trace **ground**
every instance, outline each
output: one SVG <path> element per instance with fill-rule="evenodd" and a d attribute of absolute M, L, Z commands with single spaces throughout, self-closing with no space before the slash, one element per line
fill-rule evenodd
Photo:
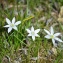
<path fill-rule="evenodd" d="M 52 25 L 53 28 L 55 33 L 59 32 L 62 34 L 58 37 L 63 40 L 63 35 L 62 37 L 63 33 L 63 1 L 61 0 L 8 0 L 10 1 L 6 0 L 0 0 L 0 63 L 63 63 L 63 43 L 61 43 L 57 41 L 54 41 L 57 43 L 57 47 L 54 46 L 51 39 L 49 40 L 45 38 L 46 33 L 45 33 L 44 29 L 45 29 L 49 30 Z M 20 22 L 22 23 L 17 26 L 18 30 L 17 31 L 13 29 L 9 34 L 8 32 L 8 28 L 3 27 L 6 25 L 7 25 L 6 18 L 8 18 L 11 22 L 14 16 L 17 23 L 17 21 L 22 21 Z M 35 41 L 33 41 L 32 37 L 29 37 L 27 32 L 26 29 L 31 29 L 32 25 L 36 31 L 36 29 L 40 29 L 40 30 L 38 34 L 41 37 L 35 37 Z"/>

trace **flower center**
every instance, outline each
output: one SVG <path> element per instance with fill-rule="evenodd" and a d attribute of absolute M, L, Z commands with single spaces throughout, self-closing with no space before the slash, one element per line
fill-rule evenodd
<path fill-rule="evenodd" d="M 52 38 L 54 38 L 54 35 L 49 36 Z"/>
<path fill-rule="evenodd" d="M 32 32 L 30 33 L 33 35 L 36 33 Z"/>
<path fill-rule="evenodd" d="M 10 26 L 13 27 L 14 27 L 14 24 L 11 23 Z"/>

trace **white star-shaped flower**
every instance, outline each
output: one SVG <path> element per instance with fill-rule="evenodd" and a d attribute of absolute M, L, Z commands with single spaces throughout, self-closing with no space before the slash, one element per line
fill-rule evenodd
<path fill-rule="evenodd" d="M 50 33 L 48 30 L 44 29 L 44 30 L 48 35 L 45 36 L 45 38 L 50 39 L 52 39 L 53 45 L 56 46 L 58 45 L 56 44 L 55 41 L 56 40 L 60 42 L 63 42 L 62 40 L 57 37 L 58 36 L 62 33 L 55 33 L 54 35 L 54 31 L 52 25 L 50 28 Z"/>
<path fill-rule="evenodd" d="M 28 35 L 28 36 L 32 36 L 33 42 L 35 40 L 35 36 L 38 37 L 40 36 L 37 34 L 40 30 L 41 29 L 34 30 L 34 27 L 32 25 L 31 29 L 32 30 L 26 29 L 29 34 Z"/>
<path fill-rule="evenodd" d="M 8 33 L 11 32 L 12 28 L 13 29 L 17 30 L 17 27 L 15 27 L 21 23 L 21 21 L 19 21 L 15 22 L 15 16 L 12 20 L 12 22 L 7 18 L 6 17 L 6 21 L 8 25 L 3 26 L 6 27 L 8 27 Z"/>

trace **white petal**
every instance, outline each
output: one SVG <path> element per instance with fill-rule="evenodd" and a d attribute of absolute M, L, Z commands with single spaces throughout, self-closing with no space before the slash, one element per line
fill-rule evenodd
<path fill-rule="evenodd" d="M 6 27 L 10 27 L 10 25 L 5 25 L 7 26 L 3 26 Z"/>
<path fill-rule="evenodd" d="M 25 30 L 29 33 L 30 33 L 32 32 L 28 29 Z"/>
<path fill-rule="evenodd" d="M 17 30 L 17 27 L 15 26 L 14 25 L 13 29 Z"/>
<path fill-rule="evenodd" d="M 35 40 L 35 36 L 32 36 L 33 42 Z"/>
<path fill-rule="evenodd" d="M 10 26 L 8 29 L 8 33 L 11 32 L 12 28 Z"/>
<path fill-rule="evenodd" d="M 52 25 L 50 29 L 51 34 L 54 34 L 54 31 Z"/>
<path fill-rule="evenodd" d="M 12 20 L 12 24 L 16 23 L 15 22 L 15 16 Z"/>
<path fill-rule="evenodd" d="M 56 37 L 54 39 L 60 42 L 63 42 L 62 40 Z"/>
<path fill-rule="evenodd" d="M 44 29 L 45 32 L 49 35 L 50 35 L 50 32 L 48 30 Z"/>
<path fill-rule="evenodd" d="M 58 36 L 62 33 L 55 33 L 54 36 Z"/>
<path fill-rule="evenodd" d="M 50 35 L 46 35 L 45 38 L 50 39 L 51 38 Z"/>
<path fill-rule="evenodd" d="M 22 22 L 20 21 L 19 21 L 14 24 L 17 25 L 18 25 Z"/>
<path fill-rule="evenodd" d="M 36 32 L 34 33 L 38 33 L 40 30 L 40 29 L 38 29 L 34 31 Z"/>
<path fill-rule="evenodd" d="M 53 45 L 56 47 L 58 45 L 56 44 L 54 39 L 52 39 Z"/>
<path fill-rule="evenodd" d="M 28 36 L 33 36 L 30 34 L 28 34 Z"/>
<path fill-rule="evenodd" d="M 35 34 L 36 37 L 41 37 L 37 34 Z"/>
<path fill-rule="evenodd" d="M 31 30 L 32 31 L 34 31 L 34 27 L 32 25 Z"/>
<path fill-rule="evenodd" d="M 7 18 L 6 17 L 6 22 L 9 24 L 11 24 L 10 20 Z"/>

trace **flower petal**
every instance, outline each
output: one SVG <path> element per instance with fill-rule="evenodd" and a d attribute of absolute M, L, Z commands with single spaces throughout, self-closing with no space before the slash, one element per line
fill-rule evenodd
<path fill-rule="evenodd" d="M 15 26 L 14 25 L 13 29 L 17 30 L 17 27 Z"/>
<path fill-rule="evenodd" d="M 8 33 L 11 32 L 12 28 L 10 26 L 8 29 Z"/>
<path fill-rule="evenodd" d="M 45 38 L 50 39 L 51 38 L 50 35 L 46 35 Z"/>
<path fill-rule="evenodd" d="M 12 24 L 16 23 L 15 22 L 15 16 L 12 20 Z"/>
<path fill-rule="evenodd" d="M 25 30 L 29 33 L 30 33 L 32 32 L 28 29 Z"/>
<path fill-rule="evenodd" d="M 5 25 L 7 26 L 3 26 L 6 27 L 10 27 L 10 25 Z"/>
<path fill-rule="evenodd" d="M 32 25 L 31 30 L 32 31 L 34 31 L 34 27 Z"/>
<path fill-rule="evenodd" d="M 56 37 L 54 39 L 60 42 L 63 42 L 62 40 Z"/>
<path fill-rule="evenodd" d="M 53 44 L 56 48 L 57 46 L 57 44 L 56 44 L 54 39 L 52 39 Z"/>
<path fill-rule="evenodd" d="M 36 32 L 34 33 L 38 33 L 40 30 L 40 29 L 38 29 L 34 31 Z"/>
<path fill-rule="evenodd" d="M 50 35 L 50 32 L 48 30 L 44 29 L 45 32 L 49 35 Z"/>
<path fill-rule="evenodd" d="M 10 20 L 7 18 L 6 17 L 6 22 L 9 24 L 11 24 Z"/>
<path fill-rule="evenodd" d="M 53 27 L 51 25 L 50 30 L 52 36 L 54 33 Z"/>
<path fill-rule="evenodd" d="M 55 33 L 54 36 L 58 36 L 62 33 Z"/>
<path fill-rule="evenodd" d="M 32 36 L 33 42 L 35 40 L 35 36 Z"/>
<path fill-rule="evenodd" d="M 28 36 L 33 36 L 30 34 L 28 34 Z"/>
<path fill-rule="evenodd" d="M 20 21 L 19 21 L 14 24 L 17 25 L 18 25 L 22 22 Z"/>
<path fill-rule="evenodd" d="M 35 34 L 36 37 L 41 37 L 37 34 Z"/>

